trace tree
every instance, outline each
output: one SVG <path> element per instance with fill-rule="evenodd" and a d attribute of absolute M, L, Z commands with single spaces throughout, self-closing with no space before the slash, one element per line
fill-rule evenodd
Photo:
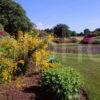
<path fill-rule="evenodd" d="M 100 28 L 98 28 L 94 30 L 94 33 L 99 36 L 100 36 Z"/>
<path fill-rule="evenodd" d="M 52 33 L 53 33 L 53 29 L 50 29 L 48 28 L 44 30 L 45 32 L 49 34 Z"/>
<path fill-rule="evenodd" d="M 16 33 L 21 30 L 21 31 L 25 32 L 26 31 L 30 31 L 33 26 L 33 25 L 30 21 L 26 15 L 26 13 L 24 9 L 17 3 L 13 0 L 0 0 L 0 23 L 4 26 L 4 30 L 12 35 L 14 34 L 12 33 Z"/>
<path fill-rule="evenodd" d="M 92 32 L 88 29 L 85 29 L 84 31 L 84 35 L 87 35 L 91 33 Z"/>
<path fill-rule="evenodd" d="M 63 24 L 59 24 L 55 26 L 54 29 L 54 36 L 61 38 L 67 37 L 71 36 L 70 35 L 69 27 L 67 25 Z"/>
<path fill-rule="evenodd" d="M 77 35 L 76 31 L 72 31 L 70 32 L 71 36 L 77 36 Z"/>
<path fill-rule="evenodd" d="M 96 28 L 98 29 L 95 29 L 95 31 L 99 31 L 100 33 L 100 28 Z"/>
<path fill-rule="evenodd" d="M 83 32 L 79 32 L 81 33 L 77 34 L 77 36 L 84 36 L 84 33 Z"/>

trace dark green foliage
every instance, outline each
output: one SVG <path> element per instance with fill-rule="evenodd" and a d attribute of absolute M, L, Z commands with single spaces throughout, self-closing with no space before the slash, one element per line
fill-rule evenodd
<path fill-rule="evenodd" d="M 55 26 L 54 29 L 54 36 L 61 38 L 67 37 L 71 36 L 70 35 L 69 27 L 67 25 L 63 24 L 59 24 Z"/>
<path fill-rule="evenodd" d="M 71 31 L 70 34 L 72 36 L 77 36 L 77 33 L 75 31 Z"/>
<path fill-rule="evenodd" d="M 84 33 L 83 32 L 79 32 L 81 33 L 77 34 L 77 36 L 84 36 Z"/>
<path fill-rule="evenodd" d="M 53 33 L 53 29 L 50 29 L 48 28 L 44 30 L 45 32 L 49 34 Z"/>
<path fill-rule="evenodd" d="M 78 99 L 80 100 L 79 93 L 80 95 L 80 89 L 82 85 L 82 81 L 80 77 L 80 74 L 71 68 L 59 67 L 57 68 L 51 68 L 46 71 L 43 71 L 42 74 L 42 81 L 41 85 L 47 89 L 47 90 L 52 92 L 53 93 L 58 97 L 62 99 L 60 100 L 75 100 L 73 99 L 77 100 L 75 99 L 79 100 Z"/>
<path fill-rule="evenodd" d="M 98 28 L 94 30 L 94 33 L 98 36 L 100 36 L 100 28 Z"/>
<path fill-rule="evenodd" d="M 26 14 L 23 8 L 17 3 L 13 0 L 0 0 L 0 22 L 4 27 L 5 31 L 11 34 L 12 35 L 14 33 L 16 33 L 21 30 L 21 31 L 25 32 L 26 31 L 30 31 L 32 27 L 32 24 L 26 15 Z"/>
<path fill-rule="evenodd" d="M 87 35 L 91 33 L 92 32 L 88 29 L 84 29 L 84 35 Z"/>

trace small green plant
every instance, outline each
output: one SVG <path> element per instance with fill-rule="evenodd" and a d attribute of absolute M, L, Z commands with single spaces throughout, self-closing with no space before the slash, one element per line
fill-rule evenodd
<path fill-rule="evenodd" d="M 50 91 L 56 95 L 56 96 L 62 100 L 78 100 L 78 99 L 80 100 L 80 90 L 83 82 L 82 81 L 79 73 L 73 69 L 69 67 L 67 68 L 63 67 L 60 67 L 56 68 L 50 68 L 46 71 L 43 71 L 42 73 L 42 77 L 41 86 L 45 88 L 46 88 L 46 90 L 50 92 Z"/>
<path fill-rule="evenodd" d="M 51 63 L 56 63 L 60 64 L 60 63 L 56 56 L 52 55 L 51 54 L 48 58 L 48 61 Z"/>

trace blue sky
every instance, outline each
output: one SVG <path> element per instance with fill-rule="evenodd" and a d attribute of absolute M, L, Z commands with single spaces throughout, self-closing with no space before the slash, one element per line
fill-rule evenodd
<path fill-rule="evenodd" d="M 50 28 L 54 26 L 59 23 L 63 23 L 68 25 L 72 31 L 73 30 L 74 30 L 78 32 L 82 31 L 86 28 L 93 30 L 96 28 L 100 27 L 100 0 L 16 0 L 26 11 L 27 16 L 31 19 L 30 20 L 36 24 L 38 28 L 42 29 L 46 28 Z"/>

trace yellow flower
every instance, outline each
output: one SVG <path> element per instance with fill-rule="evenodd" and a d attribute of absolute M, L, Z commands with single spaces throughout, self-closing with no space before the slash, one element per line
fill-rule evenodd
<path fill-rule="evenodd" d="M 2 72 L 3 80 L 7 81 L 8 79 L 9 81 L 9 72 L 5 70 Z"/>
<path fill-rule="evenodd" d="M 14 38 L 10 36 L 4 37 L 5 38 L 1 39 L 0 44 L 0 48 L 4 48 L 2 49 L 4 50 L 0 51 L 0 68 L 1 68 L 0 70 L 2 70 L 1 74 L 2 74 L 4 80 L 9 80 L 9 77 L 15 72 L 19 69 L 18 63 L 24 64 L 25 60 L 24 62 L 24 57 L 27 53 L 29 57 L 32 58 L 33 62 L 36 62 L 39 67 L 39 69 L 44 70 L 48 69 L 50 67 L 54 67 L 57 65 L 54 63 L 49 63 L 48 60 L 48 56 L 52 53 L 46 49 L 48 49 L 48 46 L 49 42 L 53 40 L 53 36 L 50 35 L 45 38 L 39 38 L 38 36 L 39 32 L 38 34 L 37 31 L 33 29 L 32 32 L 31 34 L 31 32 L 29 33 L 18 32 L 18 38 L 17 40 Z M 33 36 L 33 32 L 36 32 L 37 34 L 38 35 Z"/>

